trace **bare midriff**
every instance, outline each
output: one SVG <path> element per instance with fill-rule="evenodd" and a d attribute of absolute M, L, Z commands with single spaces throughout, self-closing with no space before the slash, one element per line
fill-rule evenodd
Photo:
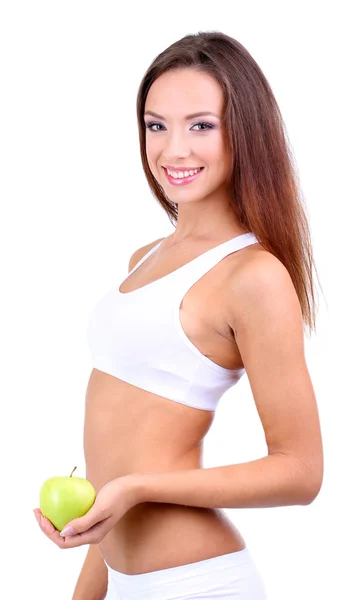
<path fill-rule="evenodd" d="M 93 484 L 97 492 L 110 480 L 132 473 L 202 468 L 202 447 L 201 443 L 213 420 L 214 413 L 183 405 L 140 389 L 93 368 L 87 388 L 84 434 L 84 448 L 88 478 Z M 223 510 L 153 502 L 143 502 L 130 509 L 106 536 L 100 545 L 103 556 L 110 567 L 127 574 L 136 574 L 159 570 L 194 562 L 243 549 L 245 545 L 243 538 L 228 518 Z"/>
<path fill-rule="evenodd" d="M 94 368 L 91 373 L 86 392 L 86 401 L 84 431 L 84 449 L 87 477 L 93 484 L 97 492 L 110 480 L 133 473 L 153 472 L 202 468 L 203 440 L 214 419 L 214 412 L 185 405 L 149 392 Z M 105 560 L 111 568 L 126 574 L 139 574 L 183 565 L 242 550 L 246 544 L 240 533 L 221 508 L 207 508 L 155 502 L 141 502 L 128 511 L 99 545 Z M 186 293 L 179 308 L 181 325 L 186 335 L 202 354 L 224 368 L 235 369 L 243 367 L 241 356 L 227 324 L 224 312 L 226 303 L 221 291 L 226 289 L 226 278 L 234 265 L 237 270 L 260 248 L 255 244 L 220 261 Z M 162 253 L 156 252 L 134 271 L 121 287 L 122 293 L 128 293 L 162 276 L 192 258 L 188 245 L 187 256 L 182 256 L 176 247 L 172 252 L 163 246 Z M 193 248 L 194 257 L 207 248 Z"/>

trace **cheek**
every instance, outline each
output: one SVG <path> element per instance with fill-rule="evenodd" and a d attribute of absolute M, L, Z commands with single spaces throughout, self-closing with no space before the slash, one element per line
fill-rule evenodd
<path fill-rule="evenodd" d="M 206 152 L 202 156 L 204 160 L 207 164 L 214 175 L 219 174 L 228 169 L 228 160 L 225 151 L 221 151 L 213 149 L 212 150 L 208 148 Z"/>
<path fill-rule="evenodd" d="M 148 152 L 153 152 L 163 147 L 164 145 L 164 137 L 163 139 L 161 135 L 155 135 L 157 134 L 146 133 L 145 136 L 145 142 L 146 148 L 150 151 Z"/>
<path fill-rule="evenodd" d="M 226 160 L 226 150 L 222 136 L 219 132 L 212 132 L 211 137 L 209 136 L 207 139 L 204 137 L 199 144 L 198 151 L 199 149 L 199 155 L 210 165 L 213 167 L 223 168 L 222 167 Z"/>
<path fill-rule="evenodd" d="M 159 173 L 161 159 L 163 156 L 163 146 L 159 140 L 147 139 L 145 149 L 146 147 L 146 153 L 148 162 L 151 169 L 154 175 L 158 177 Z"/>
<path fill-rule="evenodd" d="M 231 158 L 229 150 L 223 138 L 221 138 L 218 145 L 217 152 L 216 160 L 218 164 L 218 169 L 222 171 L 223 172 L 227 172 L 229 169 L 231 165 Z"/>
<path fill-rule="evenodd" d="M 157 145 L 147 139 L 146 138 L 146 142 L 145 146 L 147 159 L 151 170 L 155 175 L 154 170 L 155 170 L 157 165 L 157 161 L 159 154 L 157 150 L 156 146 Z"/>

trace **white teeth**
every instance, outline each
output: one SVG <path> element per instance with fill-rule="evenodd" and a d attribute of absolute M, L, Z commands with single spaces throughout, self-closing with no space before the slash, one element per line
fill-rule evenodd
<path fill-rule="evenodd" d="M 195 174 L 201 170 L 199 167 L 198 169 L 187 171 L 178 171 L 174 172 L 169 170 L 170 169 L 166 169 L 168 174 L 172 176 L 174 178 L 182 178 L 194 175 Z"/>

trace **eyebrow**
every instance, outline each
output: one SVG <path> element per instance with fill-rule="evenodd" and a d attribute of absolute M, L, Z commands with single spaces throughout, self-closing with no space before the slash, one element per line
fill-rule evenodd
<path fill-rule="evenodd" d="M 215 113 L 208 111 L 203 111 L 201 112 L 193 113 L 185 117 L 185 120 L 189 120 L 198 117 L 207 115 L 211 115 L 216 117 L 219 119 L 221 118 Z M 150 115 L 156 118 L 162 119 L 163 120 L 167 120 L 162 116 L 152 111 L 149 110 L 144 113 L 144 115 Z"/>

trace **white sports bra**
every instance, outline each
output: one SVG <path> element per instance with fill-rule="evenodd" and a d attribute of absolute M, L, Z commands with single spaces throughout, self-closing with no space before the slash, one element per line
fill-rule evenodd
<path fill-rule="evenodd" d="M 121 284 L 110 290 L 96 305 L 89 318 L 87 336 L 93 367 L 142 389 L 176 402 L 207 411 L 214 411 L 222 395 L 241 378 L 246 369 L 226 369 L 204 356 L 186 336 L 179 319 L 179 307 L 186 292 L 204 275 L 225 256 L 259 241 L 252 232 L 235 237 L 205 252 L 169 274 L 130 292 L 119 292 Z M 162 241 L 147 252 L 127 275 L 123 282 L 160 246 Z"/>

